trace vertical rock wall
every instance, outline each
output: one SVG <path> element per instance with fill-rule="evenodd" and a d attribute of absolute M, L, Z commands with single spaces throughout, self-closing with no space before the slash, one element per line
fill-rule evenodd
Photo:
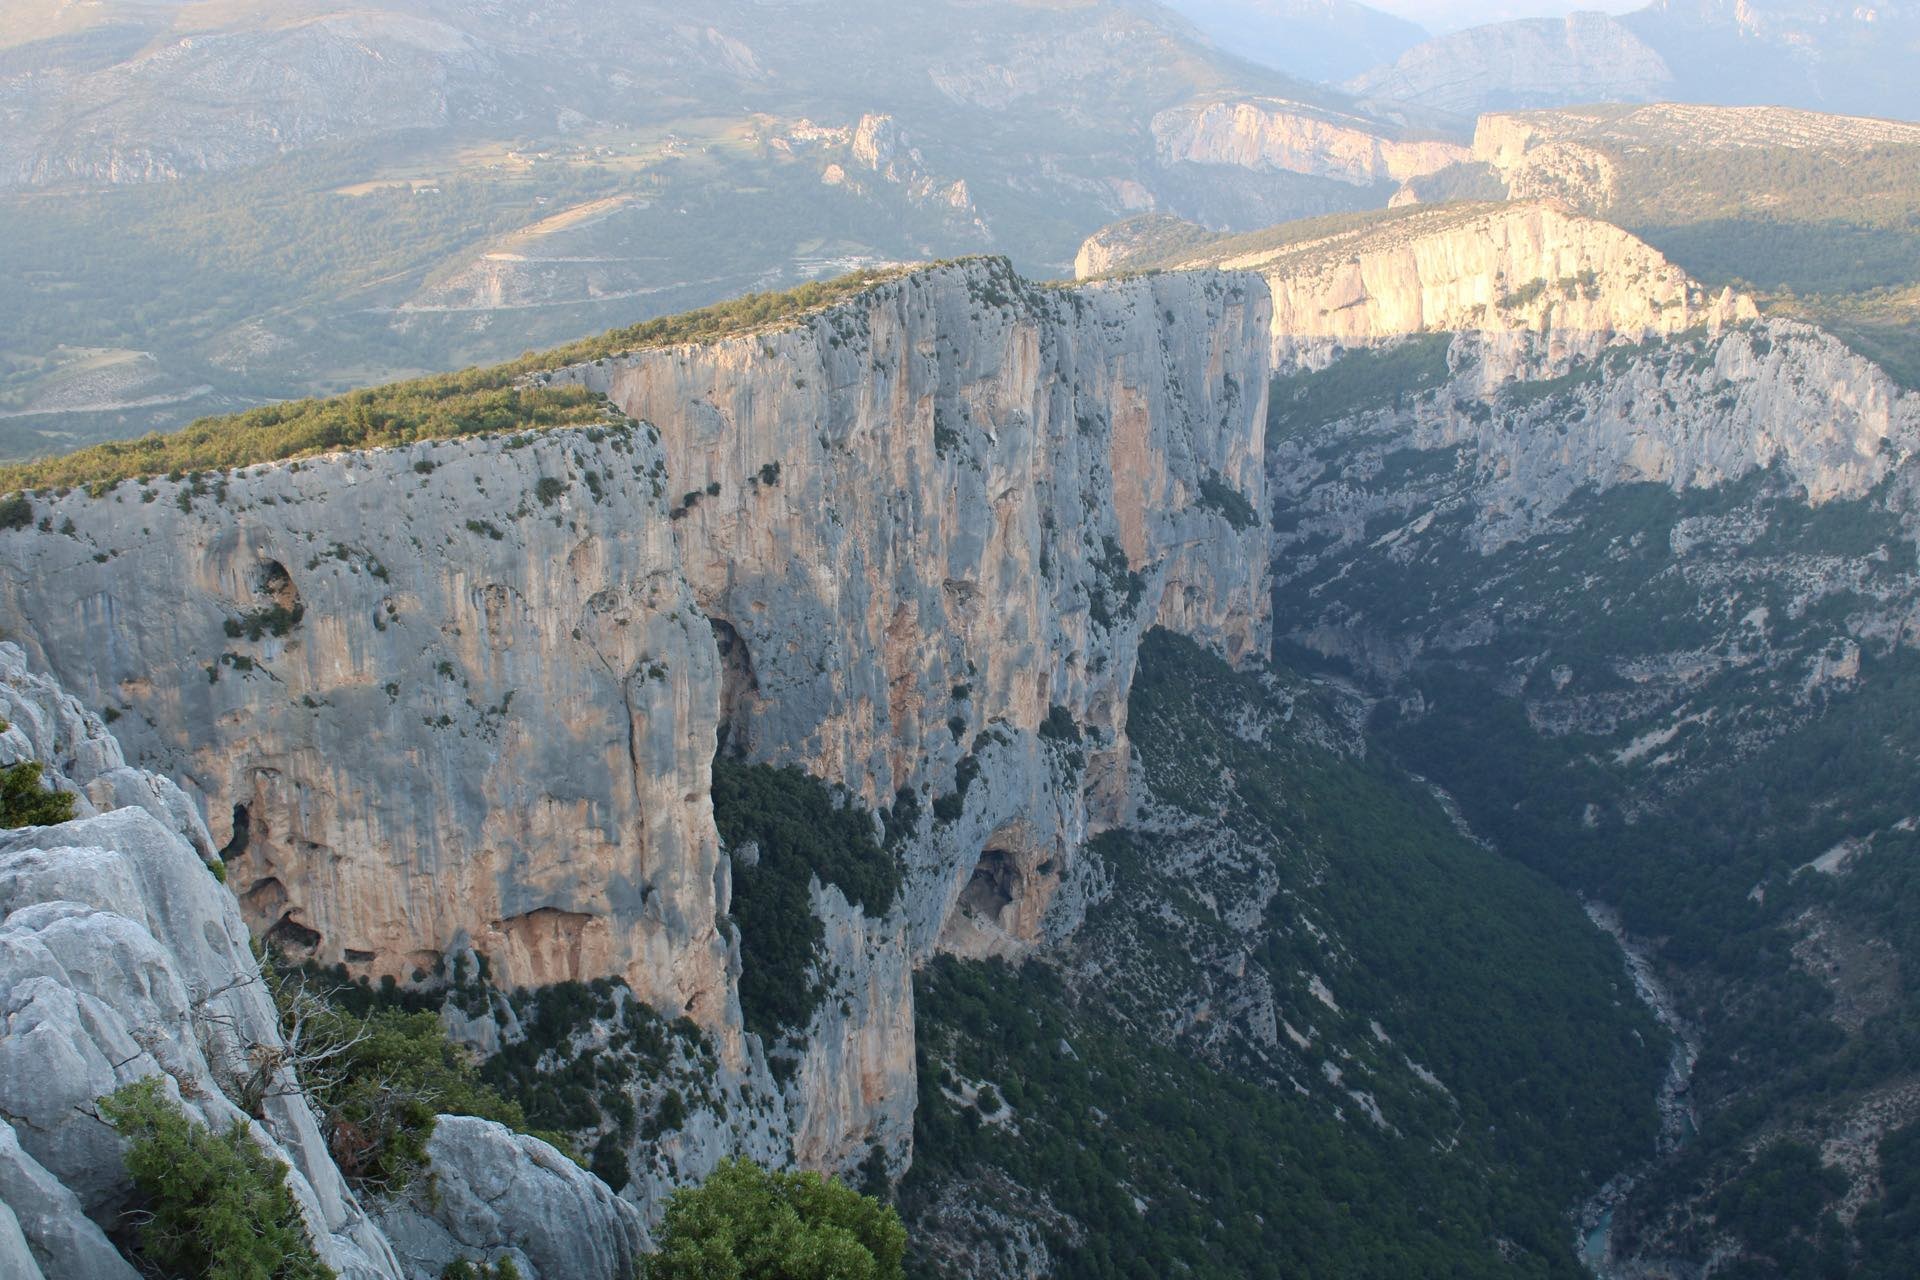
<path fill-rule="evenodd" d="M 196 792 L 252 927 L 363 973 L 413 978 L 467 944 L 488 954 L 508 985 L 619 975 L 656 1008 L 687 1013 L 716 1035 L 731 1089 L 780 1096 L 779 1115 L 705 1126 L 678 1166 L 695 1177 L 731 1146 L 842 1165 L 877 1141 L 899 1154 L 913 1111 L 911 966 L 938 946 L 1015 952 L 1040 936 L 1080 839 L 1124 805 L 1124 709 L 1138 635 L 1159 622 L 1238 655 L 1266 646 L 1263 445 L 1269 311 L 1257 278 L 1200 273 L 1072 290 L 1038 290 L 993 261 L 927 269 L 795 324 L 704 346 L 660 349 L 548 375 L 605 390 L 620 410 L 605 427 L 426 444 L 34 499 L 34 526 L 0 534 L 0 624 L 92 706 L 111 708 L 130 753 Z M 832 984 L 793 1080 L 776 1087 L 740 1022 L 724 912 L 730 878 L 709 805 L 711 756 L 723 722 L 754 759 L 796 763 L 879 806 L 907 787 L 924 799 L 898 906 L 876 922 L 823 890 Z"/>

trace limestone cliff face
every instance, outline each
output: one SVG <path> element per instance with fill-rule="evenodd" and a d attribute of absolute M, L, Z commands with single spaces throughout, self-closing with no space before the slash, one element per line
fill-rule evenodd
<path fill-rule="evenodd" d="M 1439 139 L 1403 140 L 1384 135 L 1377 123 L 1360 117 L 1341 116 L 1303 104 L 1273 99 L 1255 99 L 1183 106 L 1159 113 L 1151 124 L 1162 163 L 1188 162 L 1206 165 L 1228 165 L 1263 171 L 1282 171 L 1329 178 L 1359 186 L 1389 181 L 1403 181 L 1467 159 L 1467 149 Z"/>
<path fill-rule="evenodd" d="M 1430 332 L 1471 332 L 1483 341 L 1481 369 L 1490 386 L 1526 373 L 1560 372 L 1575 358 L 1592 355 L 1619 340 L 1639 341 L 1705 324 L 1717 327 L 1756 316 L 1751 299 L 1729 293 L 1713 296 L 1646 244 L 1618 227 L 1541 204 L 1414 209 L 1333 235 L 1195 260 L 1265 275 L 1273 296 L 1273 354 L 1276 371 L 1323 366 L 1342 348 Z"/>
<path fill-rule="evenodd" d="M 1138 635 L 1160 622 L 1239 656 L 1266 643 L 1258 533 L 1203 505 L 1202 484 L 1221 483 L 1260 503 L 1267 308 L 1257 281 L 1246 277 L 1178 277 L 1070 292 L 1036 291 L 1000 268 L 944 268 L 808 327 L 699 348 L 648 352 L 554 374 L 607 393 L 622 412 L 659 427 L 684 574 L 700 611 L 723 639 L 722 707 L 734 746 L 844 784 L 872 807 L 910 789 L 924 801 L 964 792 L 959 818 L 925 822 L 906 850 L 908 883 L 895 922 L 880 930 L 841 904 L 824 909 L 837 978 L 803 1072 L 810 1077 L 795 1143 L 805 1159 L 847 1158 L 847 1118 L 884 1101 L 903 1127 L 912 1109 L 909 966 L 943 943 L 976 953 L 1029 946 L 1084 834 L 1117 814 L 1122 796 L 1104 785 L 1125 753 L 1124 709 Z M 1088 733 L 1091 763 L 1071 771 L 1039 728 L 1062 715 Z"/>
<path fill-rule="evenodd" d="M 33 656 L 94 704 L 116 709 L 130 751 L 199 792 L 250 924 L 327 961 L 406 979 L 466 944 L 486 953 L 509 985 L 618 974 L 657 1009 L 687 1013 L 717 1036 L 730 1088 L 781 1099 L 778 1115 L 701 1127 L 677 1167 L 695 1178 L 728 1150 L 756 1144 L 820 1165 L 853 1162 L 875 1141 L 902 1155 L 914 1106 L 909 969 L 948 937 L 968 949 L 1020 949 L 1038 937 L 1080 838 L 1124 802 L 1125 702 L 1139 634 L 1164 624 L 1237 655 L 1266 645 L 1263 446 L 1269 312 L 1257 278 L 1214 273 L 1057 291 L 1033 289 L 997 263 L 965 263 L 912 275 L 796 325 L 699 347 L 660 349 L 550 374 L 607 392 L 619 409 L 604 428 L 443 442 L 34 501 L 48 528 L 0 534 L 0 615 Z M 730 875 L 709 807 L 710 763 L 721 724 L 754 759 L 797 763 L 879 806 L 909 787 L 924 799 L 898 907 L 876 922 L 824 892 L 831 981 L 794 1080 L 776 1086 L 740 1021 L 726 912 Z M 1071 752 L 1039 729 L 1050 721 L 1084 737 Z M 930 801 L 959 793 L 958 815 L 935 820 Z"/>
<path fill-rule="evenodd" d="M 703 615 L 728 636 L 726 713 L 754 755 L 798 762 L 880 806 L 900 787 L 944 779 L 973 737 L 991 727 L 1033 732 L 1057 704 L 1084 726 L 1121 733 L 1132 632 L 1160 618 L 1238 655 L 1257 645 L 1262 615 L 1230 524 L 1200 505 L 1199 483 L 1212 471 L 1257 503 L 1262 438 L 1251 420 L 1259 401 L 1266 305 L 1253 279 L 1188 277 L 1066 292 L 1036 290 L 1001 271 L 961 267 L 880 291 L 862 308 L 801 329 L 692 349 L 654 351 L 553 374 L 607 393 L 621 412 L 659 428 L 683 570 Z M 1100 622 L 1095 610 L 1107 540 L 1151 580 L 1138 608 Z"/>
<path fill-rule="evenodd" d="M 333 960 L 405 978 L 463 938 L 494 957 L 511 983 L 544 983 L 595 972 L 620 973 L 659 1003 L 720 1005 L 725 951 L 709 910 L 717 852 L 711 830 L 682 799 L 702 784 L 713 732 L 718 672 L 710 640 L 676 572 L 677 556 L 655 489 L 662 466 L 645 433 L 625 426 L 515 446 L 506 440 L 344 456 L 235 474 L 197 499 L 173 483 L 57 502 L 74 532 L 41 537 L 9 555 L 6 613 L 22 621 L 22 640 L 90 703 L 118 709 L 128 746 L 209 799 L 209 817 L 253 926 Z M 567 490 L 544 506 L 535 495 L 544 477 Z"/>

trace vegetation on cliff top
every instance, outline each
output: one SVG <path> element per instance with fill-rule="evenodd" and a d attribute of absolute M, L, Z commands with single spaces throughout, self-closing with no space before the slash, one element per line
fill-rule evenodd
<path fill-rule="evenodd" d="M 404 381 L 327 398 L 297 400 L 200 420 L 176 432 L 101 444 L 75 453 L 0 468 L 0 492 L 86 486 L 98 489 L 145 476 L 234 468 L 349 449 L 362 449 L 504 431 L 586 425 L 607 420 L 604 400 L 582 388 L 543 386 L 527 381 L 531 374 L 647 348 L 713 341 L 789 324 L 910 273 L 908 268 L 863 271 L 778 292 L 757 293 L 682 314 L 650 320 L 494 366 Z"/>
<path fill-rule="evenodd" d="M 1173 219 L 1129 221 L 1114 229 L 1134 231 L 1132 240 L 1122 245 L 1120 256 L 1109 274 L 1120 276 L 1204 264 L 1218 264 L 1255 254 L 1273 254 L 1335 240 L 1327 252 L 1350 253 L 1362 236 L 1393 235 L 1397 225 L 1416 221 L 1423 233 L 1498 209 L 1499 204 L 1463 204 L 1440 207 L 1423 204 L 1393 209 L 1373 209 L 1303 218 L 1246 233 L 1214 233 Z"/>

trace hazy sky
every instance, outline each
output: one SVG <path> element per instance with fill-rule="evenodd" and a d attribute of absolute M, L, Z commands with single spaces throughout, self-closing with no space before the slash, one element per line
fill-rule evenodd
<path fill-rule="evenodd" d="M 1488 22 L 1525 17 L 1559 16 L 1576 11 L 1598 11 L 1618 14 L 1645 6 L 1645 0 L 1465 0 L 1361 0 L 1374 7 L 1412 20 L 1437 33 Z"/>

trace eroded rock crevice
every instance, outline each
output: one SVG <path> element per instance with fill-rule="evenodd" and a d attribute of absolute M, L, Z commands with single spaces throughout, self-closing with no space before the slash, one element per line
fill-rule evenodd
<path fill-rule="evenodd" d="M 1030 823 L 1017 821 L 1005 824 L 994 831 L 960 887 L 940 933 L 939 950 L 971 958 L 1023 956 L 1042 940 L 1042 924 L 1068 864 L 1068 851 L 1053 841 L 1044 840 Z"/>
<path fill-rule="evenodd" d="M 731 750 L 741 754 L 750 754 L 752 749 L 753 714 L 761 704 L 759 684 L 751 651 L 735 626 L 724 618 L 709 615 L 708 619 L 719 661 L 720 679 L 719 719 L 723 738 Z"/>

